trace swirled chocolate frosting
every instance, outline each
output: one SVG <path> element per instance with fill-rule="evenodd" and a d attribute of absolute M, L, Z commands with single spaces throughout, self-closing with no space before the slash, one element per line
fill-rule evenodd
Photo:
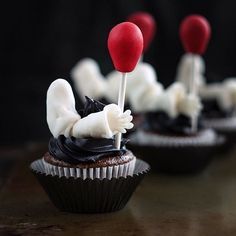
<path fill-rule="evenodd" d="M 106 105 L 98 101 L 92 99 L 86 96 L 85 95 L 86 102 L 85 100 L 84 108 L 78 111 L 78 112 L 82 118 L 88 116 L 89 114 L 102 111 L 105 106 Z"/>
<path fill-rule="evenodd" d="M 188 135 L 191 134 L 191 121 L 190 117 L 181 114 L 174 118 L 169 117 L 169 116 L 166 112 L 158 111 L 156 112 L 149 112 L 145 114 L 145 121 L 143 126 L 146 131 L 155 132 L 162 134 Z M 202 127 L 201 126 L 200 122 L 198 122 L 199 126 L 200 129 Z"/>
<path fill-rule="evenodd" d="M 97 138 L 81 138 L 69 137 L 67 138 L 63 135 L 61 135 L 57 138 L 52 137 L 49 142 L 49 153 L 55 158 L 62 161 L 72 164 L 77 164 L 81 163 L 94 162 L 102 158 L 107 156 L 122 155 L 126 152 L 125 145 L 127 143 L 128 139 L 122 139 L 121 144 L 121 148 L 116 150 L 115 145 L 115 139 Z M 86 101 L 83 109 L 79 110 L 79 113 L 82 118 L 89 115 L 89 114 L 97 112 L 102 111 L 105 105 L 95 100 L 85 97 Z"/>
<path fill-rule="evenodd" d="M 69 137 L 67 138 L 63 135 L 61 135 L 57 138 L 52 137 L 49 142 L 49 153 L 55 158 L 62 161 L 72 164 L 77 164 L 81 163 L 94 162 L 104 157 L 109 156 L 118 155 L 122 155 L 126 152 L 125 145 L 128 141 L 126 139 L 122 139 L 121 144 L 121 148 L 116 150 L 115 146 L 114 139 L 98 138 L 99 139 L 91 138 L 79 138 Z"/>

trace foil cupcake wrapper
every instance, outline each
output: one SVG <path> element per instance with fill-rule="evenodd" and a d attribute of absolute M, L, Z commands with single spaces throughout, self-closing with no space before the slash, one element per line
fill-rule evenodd
<path fill-rule="evenodd" d="M 218 133 L 221 135 L 225 136 L 226 140 L 225 144 L 222 147 L 220 151 L 223 154 L 230 151 L 235 145 L 236 135 L 236 117 L 230 117 L 228 118 L 223 118 L 207 119 L 203 119 L 203 124 L 205 127 L 212 128 Z"/>
<path fill-rule="evenodd" d="M 192 145 L 186 144 L 186 145 L 175 143 L 172 142 L 168 143 L 164 146 L 164 142 L 161 146 L 145 145 L 139 145 L 135 143 L 130 142 L 127 146 L 137 157 L 142 159 L 148 162 L 152 166 L 152 170 L 155 171 L 162 172 L 170 174 L 187 174 L 196 173 L 203 170 L 211 161 L 216 154 L 220 151 L 222 147 L 225 142 L 225 138 L 221 135 L 217 135 L 213 145 L 213 143 L 207 144 L 202 145 L 198 143 L 192 143 Z"/>
<path fill-rule="evenodd" d="M 80 178 L 84 179 L 88 178 L 93 179 L 97 178 L 100 179 L 107 178 L 107 179 L 123 177 L 132 176 L 134 171 L 135 166 L 136 158 L 133 158 L 135 159 L 127 163 L 121 165 L 117 165 L 105 167 L 91 168 L 74 168 L 55 166 L 51 164 L 46 162 L 43 160 L 45 171 L 46 174 L 49 175 L 62 177 L 63 176 L 67 178 L 73 177 L 74 178 Z"/>
<path fill-rule="evenodd" d="M 199 131 L 197 135 L 193 136 L 179 136 L 161 135 L 149 132 L 145 132 L 144 130 L 139 130 L 135 133 L 129 136 L 130 141 L 129 143 L 133 145 L 145 146 L 168 147 L 174 147 L 172 148 L 183 146 L 183 147 L 190 146 L 188 147 L 195 146 L 214 146 L 216 142 L 218 142 L 219 137 L 215 131 L 211 129 L 204 129 L 206 130 Z"/>
<path fill-rule="evenodd" d="M 236 132 L 236 117 L 231 117 L 227 118 L 223 118 L 207 119 L 203 119 L 203 124 L 206 128 L 210 128 L 214 129 L 218 131 L 225 131 Z"/>
<path fill-rule="evenodd" d="M 48 195 L 53 204 L 62 211 L 77 213 L 101 213 L 117 211 L 123 208 L 127 203 L 138 185 L 151 167 L 144 161 L 137 159 L 135 165 L 133 176 L 122 177 L 109 179 L 106 178 L 102 179 L 87 179 L 68 177 L 70 178 L 48 175 L 46 175 L 44 165 L 41 159 L 31 162 L 30 168 Z"/>

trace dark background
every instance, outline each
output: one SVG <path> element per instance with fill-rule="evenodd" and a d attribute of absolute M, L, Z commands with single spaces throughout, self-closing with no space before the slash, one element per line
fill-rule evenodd
<path fill-rule="evenodd" d="M 69 75 L 71 69 L 78 60 L 84 57 L 91 57 L 98 61 L 104 74 L 113 69 L 108 53 L 106 43 L 108 32 L 115 24 L 125 20 L 129 14 L 139 10 L 147 11 L 155 17 L 157 24 L 157 33 L 153 43 L 145 55 L 145 61 L 149 62 L 156 68 L 159 80 L 166 85 L 170 84 L 174 78 L 177 63 L 183 52 L 178 35 L 178 29 L 181 19 L 189 14 L 198 13 L 206 16 L 212 27 L 212 37 L 207 51 L 204 56 L 207 68 L 207 77 L 209 81 L 220 80 L 225 77 L 236 75 L 235 59 L 236 53 L 236 0 L 216 0 L 212 1 L 202 0 L 121 0 L 114 1 L 110 0 L 96 0 L 30 1 L 6 1 L 1 3 L 0 12 L 1 37 L 0 52 L 1 68 L 0 72 L 1 84 L 1 145 L 10 144 L 19 144 L 29 141 L 46 141 L 50 134 L 47 128 L 45 110 L 46 90 L 50 83 L 58 77 L 70 80 Z"/>

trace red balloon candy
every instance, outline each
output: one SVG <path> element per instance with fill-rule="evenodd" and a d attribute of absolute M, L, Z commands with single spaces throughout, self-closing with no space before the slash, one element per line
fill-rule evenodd
<path fill-rule="evenodd" d="M 137 12 L 130 15 L 127 20 L 137 25 L 140 29 L 143 35 L 144 43 L 143 51 L 146 51 L 154 37 L 156 30 L 156 24 L 154 19 L 151 14 L 150 14 L 146 12 Z"/>
<path fill-rule="evenodd" d="M 119 71 L 124 73 L 129 72 L 131 72 L 135 67 L 141 55 L 143 48 L 143 37 L 141 31 L 138 26 L 130 22 L 123 22 L 113 27 L 109 34 L 108 39 L 108 46 L 109 52 L 113 62 L 115 68 Z"/>
<path fill-rule="evenodd" d="M 185 18 L 182 22 L 180 26 L 180 37 L 184 48 L 186 52 L 202 55 L 205 51 L 210 38 L 211 33 L 211 29 L 209 23 L 206 18 L 200 15 L 190 15 Z"/>

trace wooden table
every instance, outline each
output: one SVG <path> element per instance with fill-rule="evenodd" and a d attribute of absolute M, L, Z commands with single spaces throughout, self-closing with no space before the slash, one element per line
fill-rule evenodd
<path fill-rule="evenodd" d="M 29 144 L 22 148 L 1 148 L 0 153 L 1 160 L 13 158 L 15 165 L 8 164 L 0 176 L 0 235 L 96 235 L 178 235 L 195 235 L 236 235 L 236 149 L 231 152 L 226 156 L 219 156 L 206 170 L 199 174 L 192 176 L 169 176 L 153 173 L 147 176 L 137 190 L 124 210 L 114 213 L 91 215 L 71 214 L 58 211 L 51 203 L 41 187 L 28 168 L 30 162 L 36 158 L 40 158 L 46 149 L 46 145 Z"/>

